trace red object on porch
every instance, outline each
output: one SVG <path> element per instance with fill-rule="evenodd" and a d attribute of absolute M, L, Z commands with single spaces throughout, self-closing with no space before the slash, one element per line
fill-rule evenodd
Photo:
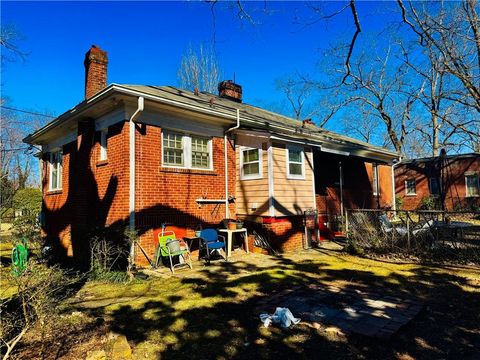
<path fill-rule="evenodd" d="M 318 225 L 320 232 L 320 239 L 321 241 L 326 240 L 333 240 L 335 237 L 335 233 L 331 230 L 329 226 L 331 226 L 329 220 L 328 215 L 319 215 L 318 218 Z"/>

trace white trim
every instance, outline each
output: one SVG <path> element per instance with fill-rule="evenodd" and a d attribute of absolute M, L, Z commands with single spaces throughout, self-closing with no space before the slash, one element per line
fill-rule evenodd
<path fill-rule="evenodd" d="M 378 168 L 378 164 L 376 163 L 372 163 L 372 178 L 373 192 L 373 196 L 380 196 L 379 176 Z"/>
<path fill-rule="evenodd" d="M 468 172 L 464 174 L 465 184 L 465 197 L 468 198 L 476 198 L 480 196 L 480 178 L 477 172 Z M 477 191 L 479 191 L 479 194 L 477 195 L 470 195 L 468 194 L 467 177 L 469 176 L 476 176 L 477 180 Z"/>
<path fill-rule="evenodd" d="M 170 168 L 179 169 L 194 170 L 213 171 L 213 138 L 207 136 L 190 133 L 183 133 L 178 131 L 167 129 L 161 129 L 161 164 L 162 168 Z M 171 133 L 176 134 L 182 137 L 183 155 L 183 166 L 168 165 L 164 163 L 164 133 Z M 192 167 L 192 145 L 191 143 L 192 137 L 196 137 L 201 138 L 208 140 L 209 160 L 209 166 L 205 168 L 197 167 Z"/>
<path fill-rule="evenodd" d="M 58 138 L 47 144 L 46 145 L 42 145 L 42 151 L 47 152 L 49 152 L 57 150 L 67 144 L 76 141 L 77 137 L 77 135 L 76 131 L 71 131 L 66 135 L 62 137 Z"/>
<path fill-rule="evenodd" d="M 49 156 L 49 191 L 53 191 L 62 190 L 63 186 L 63 152 L 61 148 L 57 148 L 50 151 Z M 56 178 L 57 186 L 53 188 L 53 175 L 52 177 L 53 169 L 53 155 L 58 153 L 59 155 L 59 159 L 57 167 L 57 173 Z"/>
<path fill-rule="evenodd" d="M 260 148 L 256 148 L 241 146 L 240 149 L 240 180 L 245 180 L 262 179 L 263 177 L 263 158 L 262 149 Z M 258 174 L 244 175 L 243 170 L 243 152 L 248 150 L 258 150 L 259 154 L 259 172 Z"/>
<path fill-rule="evenodd" d="M 298 180 L 305 180 L 305 152 L 304 147 L 292 145 L 287 144 L 285 149 L 286 163 L 287 179 Z M 295 150 L 300 151 L 301 157 L 301 167 L 302 173 L 301 175 L 295 174 L 290 174 L 290 168 L 289 151 L 291 150 Z M 292 164 L 300 164 L 297 162 L 292 162 Z"/>
<path fill-rule="evenodd" d="M 338 150 L 333 149 L 325 147 L 322 144 L 321 148 L 322 152 L 332 153 L 335 154 L 347 156 L 350 156 L 350 152 L 349 152 Z"/>
<path fill-rule="evenodd" d="M 125 121 L 127 117 L 125 109 L 122 105 L 122 107 L 104 115 L 100 117 L 95 120 L 95 131 L 101 131 L 117 123 Z"/>
<path fill-rule="evenodd" d="M 311 152 L 311 164 L 312 178 L 312 182 L 313 200 L 313 209 L 317 210 L 316 197 L 315 178 L 314 158 L 314 150 L 312 147 Z"/>
<path fill-rule="evenodd" d="M 410 178 L 412 179 L 406 179 L 405 182 L 405 195 L 408 196 L 415 196 L 417 195 L 416 190 L 416 179 L 414 178 Z M 409 193 L 408 190 L 408 186 L 407 184 L 409 180 L 413 180 L 414 181 L 415 191 L 414 193 Z"/>
<path fill-rule="evenodd" d="M 275 208 L 274 187 L 274 181 L 273 160 L 273 145 L 271 141 L 268 144 L 267 154 L 268 160 L 268 175 L 269 197 L 269 216 L 274 217 L 275 215 Z"/>
<path fill-rule="evenodd" d="M 100 131 L 100 150 L 99 159 L 100 161 L 104 161 L 108 159 L 108 128 L 107 128 Z"/>

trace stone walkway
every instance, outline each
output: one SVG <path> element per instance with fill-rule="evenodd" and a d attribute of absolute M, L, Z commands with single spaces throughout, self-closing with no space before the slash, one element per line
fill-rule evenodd
<path fill-rule="evenodd" d="M 344 333 L 355 333 L 375 338 L 388 339 L 404 325 L 416 316 L 423 306 L 421 302 L 415 299 L 398 296 L 387 296 L 378 292 L 366 291 L 351 287 L 342 288 L 330 286 L 312 285 L 308 287 L 299 286 L 273 295 L 260 301 L 255 309 L 256 313 L 273 313 L 276 307 L 288 307 L 295 317 L 299 317 L 304 321 L 310 323 L 317 328 L 321 325 L 332 325 L 340 329 Z"/>

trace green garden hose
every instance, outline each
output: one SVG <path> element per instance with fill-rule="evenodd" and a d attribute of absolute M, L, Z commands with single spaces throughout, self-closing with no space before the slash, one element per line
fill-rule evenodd
<path fill-rule="evenodd" d="M 21 243 L 15 245 L 12 251 L 12 273 L 16 276 L 20 276 L 25 270 L 27 266 L 28 256 L 28 251 L 26 239 L 24 238 Z"/>

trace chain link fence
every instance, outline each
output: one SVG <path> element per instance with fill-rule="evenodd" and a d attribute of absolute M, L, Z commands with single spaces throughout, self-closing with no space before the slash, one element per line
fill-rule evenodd
<path fill-rule="evenodd" d="M 356 209 L 347 211 L 345 221 L 349 245 L 357 252 L 372 252 L 388 254 L 409 254 L 435 261 L 451 260 L 459 262 L 471 262 L 480 263 L 480 212 L 419 211 L 403 211 Z"/>

